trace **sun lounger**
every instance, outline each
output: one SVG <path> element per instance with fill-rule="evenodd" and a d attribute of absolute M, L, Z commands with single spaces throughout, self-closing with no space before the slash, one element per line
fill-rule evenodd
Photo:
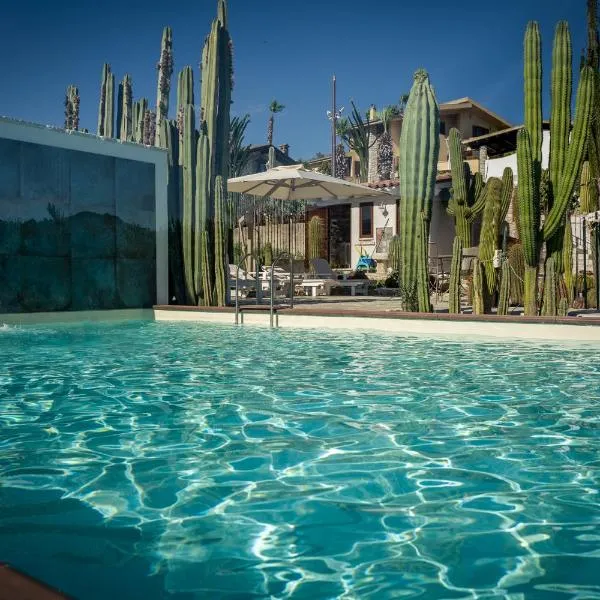
<path fill-rule="evenodd" d="M 352 296 L 356 296 L 357 292 L 362 292 L 365 296 L 368 290 L 369 280 L 365 279 L 356 280 L 340 279 L 338 275 L 333 271 L 327 261 L 319 258 L 320 259 L 311 259 L 312 271 L 311 275 L 300 283 L 303 288 L 310 289 L 312 297 L 320 294 L 330 295 L 332 287 L 341 287 L 349 289 Z"/>

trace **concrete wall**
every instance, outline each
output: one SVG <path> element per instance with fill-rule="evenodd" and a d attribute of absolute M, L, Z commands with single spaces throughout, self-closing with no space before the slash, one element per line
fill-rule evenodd
<path fill-rule="evenodd" d="M 168 260 L 167 157 L 164 150 L 12 120 L 0 117 L 0 312 L 26 312 L 68 310 L 140 308 L 168 301 Z"/>

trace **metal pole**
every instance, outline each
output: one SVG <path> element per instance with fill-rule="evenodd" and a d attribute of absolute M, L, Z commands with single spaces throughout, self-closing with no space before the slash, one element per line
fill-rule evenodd
<path fill-rule="evenodd" d="M 587 290 L 587 242 L 586 221 L 583 217 L 583 230 L 582 234 L 583 238 L 583 285 L 584 309 L 588 309 Z"/>
<path fill-rule="evenodd" d="M 333 94 L 332 127 L 332 143 L 331 166 L 331 173 L 333 177 L 336 177 L 336 163 L 335 159 L 337 140 L 336 126 L 337 122 L 336 109 L 336 78 L 334 73 L 332 82 Z"/>
<path fill-rule="evenodd" d="M 294 293 L 295 289 L 294 282 L 294 259 L 291 253 L 289 253 L 290 261 L 290 307 L 293 308 L 294 304 Z"/>

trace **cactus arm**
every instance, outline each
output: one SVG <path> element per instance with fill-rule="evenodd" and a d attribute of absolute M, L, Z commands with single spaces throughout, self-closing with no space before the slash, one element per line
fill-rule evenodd
<path fill-rule="evenodd" d="M 184 263 L 184 278 L 189 304 L 196 304 L 196 293 L 194 281 L 195 276 L 194 263 L 194 246 L 193 242 L 194 232 L 194 179 L 195 157 L 196 152 L 194 136 L 194 111 L 192 106 L 187 105 L 184 111 L 184 129 L 182 135 L 184 139 L 183 146 L 183 168 L 182 172 L 183 200 L 182 240 Z"/>
<path fill-rule="evenodd" d="M 453 201 L 458 204 L 466 204 L 468 195 L 467 182 L 462 153 L 461 139 L 460 134 L 457 129 L 452 128 L 449 133 L 448 140 L 451 168 L 453 195 Z"/>
<path fill-rule="evenodd" d="M 170 27 L 164 27 L 161 43 L 161 51 L 159 61 L 157 67 L 158 73 L 156 111 L 156 135 L 155 144 L 159 147 L 165 147 L 161 139 L 161 133 L 162 129 L 161 124 L 164 119 L 168 118 L 169 98 L 173 68 L 172 31 Z"/>
<path fill-rule="evenodd" d="M 524 125 L 528 129 L 531 139 L 531 147 L 532 159 L 540 168 L 542 157 L 542 75 L 541 42 L 539 27 L 537 22 L 532 21 L 527 24 L 524 46 L 524 79 L 525 111 Z M 539 182 L 534 169 L 534 182 Z"/>
<path fill-rule="evenodd" d="M 462 240 L 458 235 L 454 237 L 453 248 L 452 261 L 451 265 L 449 287 L 449 314 L 459 314 L 461 306 L 461 280 L 462 258 Z"/>
<path fill-rule="evenodd" d="M 508 315 L 510 289 L 510 282 L 511 278 L 510 265 L 507 259 L 502 262 L 500 278 L 500 286 L 497 313 L 499 315 Z"/>
<path fill-rule="evenodd" d="M 215 288 L 215 301 L 217 306 L 225 306 L 227 302 L 228 268 L 226 241 L 227 232 L 226 223 L 227 219 L 226 212 L 226 196 L 223 177 L 219 175 L 215 179 L 214 243 Z"/>
<path fill-rule="evenodd" d="M 502 193 L 499 218 L 499 223 L 505 221 L 513 194 L 514 188 L 514 179 L 512 170 L 510 167 L 506 167 L 503 172 L 502 183 Z"/>
<path fill-rule="evenodd" d="M 584 67 L 581 73 L 577 94 L 576 107 L 576 115 L 572 135 L 572 139 L 567 153 L 564 172 L 564 176 L 561 178 L 557 194 L 555 194 L 554 203 L 544 223 L 543 236 L 546 241 L 556 232 L 563 223 L 585 155 L 587 137 L 591 120 L 594 87 L 593 82 L 595 76 L 591 67 Z"/>
<path fill-rule="evenodd" d="M 519 236 L 521 240 L 526 264 L 532 267 L 537 266 L 539 257 L 538 248 L 538 236 L 540 217 L 539 201 L 538 196 L 539 191 L 534 182 L 534 169 L 531 142 L 528 130 L 524 128 L 517 133 L 517 157 L 519 177 L 518 195 L 519 221 L 520 227 Z"/>
<path fill-rule="evenodd" d="M 550 129 L 550 147 L 549 168 L 553 194 L 557 194 L 562 177 L 569 145 L 569 139 L 571 123 L 572 64 L 572 51 L 568 25 L 564 20 L 557 24 L 553 48 L 551 86 L 552 103 Z"/>

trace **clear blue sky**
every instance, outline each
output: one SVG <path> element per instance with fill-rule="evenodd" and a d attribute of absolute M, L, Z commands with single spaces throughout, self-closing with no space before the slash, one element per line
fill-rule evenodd
<path fill-rule="evenodd" d="M 276 120 L 275 143 L 289 143 L 291 155 L 305 159 L 330 149 L 330 131 L 325 112 L 330 106 L 330 77 L 337 74 L 339 104 L 349 107 L 351 97 L 361 109 L 393 103 L 410 87 L 414 70 L 422 66 L 429 71 L 440 102 L 468 95 L 516 124 L 522 120 L 522 39 L 527 20 L 538 19 L 542 30 L 547 93 L 553 29 L 559 19 L 570 21 L 575 64 L 585 43 L 585 0 L 506 0 L 502 2 L 412 2 L 400 0 L 306 0 L 296 3 L 267 0 L 229 0 L 230 30 L 234 43 L 235 83 L 233 111 L 237 114 L 251 113 L 247 142 L 265 144 L 269 102 L 274 98 L 287 107 Z M 110 62 L 118 81 L 126 73 L 132 74 L 134 98 L 146 96 L 155 104 L 156 70 L 163 25 L 173 27 L 175 71 L 190 63 L 196 74 L 203 42 L 216 10 L 216 0 L 173 1 L 105 0 L 19 0 L 2 7 L 0 33 L 5 53 L 0 115 L 62 126 L 64 90 L 71 82 L 79 87 L 81 98 L 81 126 L 95 132 L 102 62 Z M 171 98 L 171 115 L 176 101 L 176 78 L 174 74 Z"/>

